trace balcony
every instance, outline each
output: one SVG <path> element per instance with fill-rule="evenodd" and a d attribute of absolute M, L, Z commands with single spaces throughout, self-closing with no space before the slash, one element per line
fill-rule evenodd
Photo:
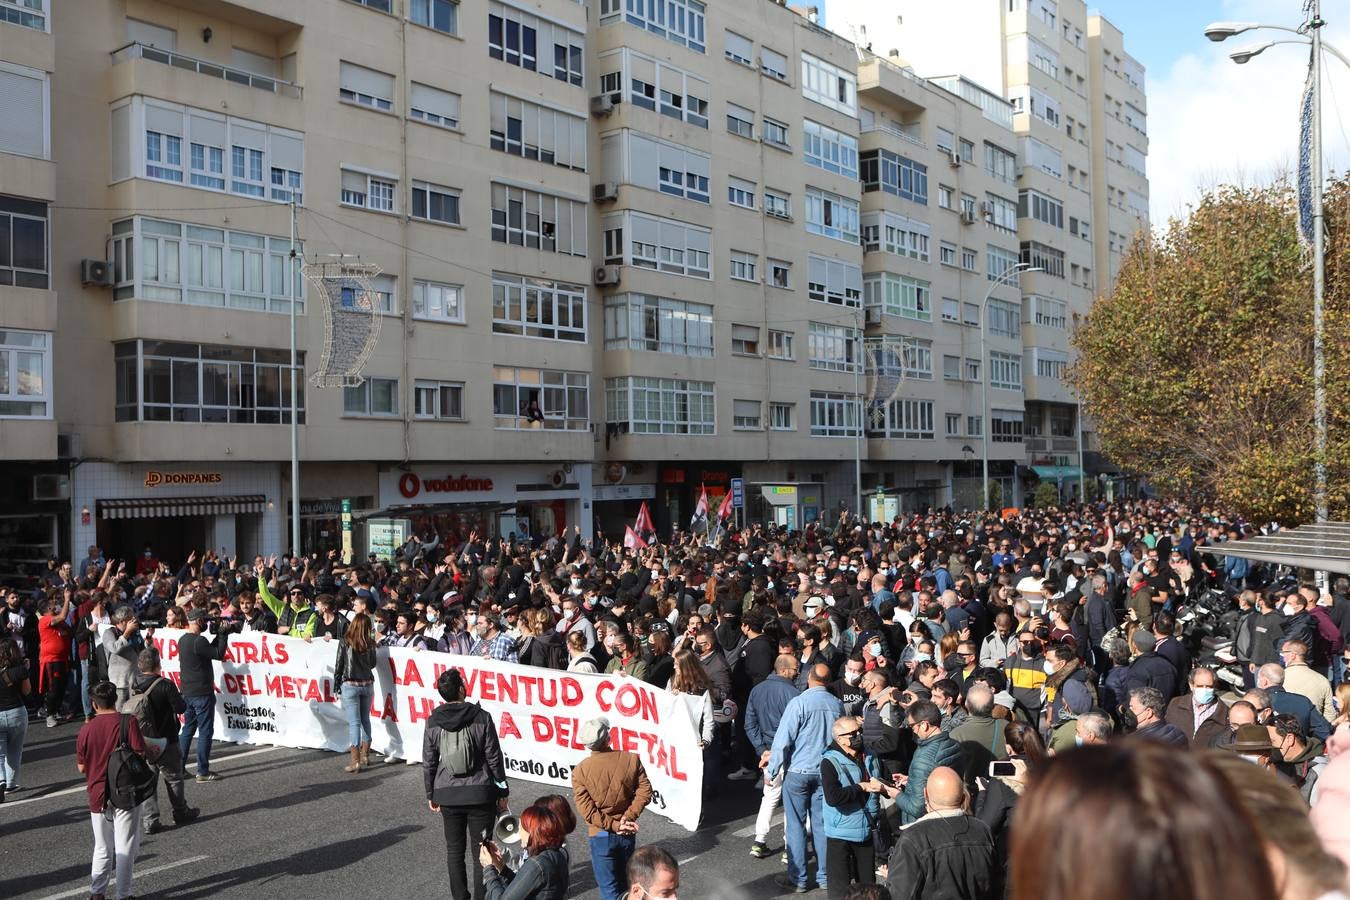
<path fill-rule="evenodd" d="M 895 137 L 919 147 L 926 147 L 921 138 L 904 130 L 904 126 L 882 119 L 874 120 L 872 124 L 861 128 L 861 133 L 880 133 Z M 914 127 L 918 128 L 916 123 Z"/>
<path fill-rule="evenodd" d="M 112 63 L 116 65 L 130 60 L 141 59 L 219 79 L 285 97 L 300 99 L 302 95 L 302 88 L 299 84 L 253 73 L 178 53 L 164 50 L 134 41 L 112 52 Z"/>

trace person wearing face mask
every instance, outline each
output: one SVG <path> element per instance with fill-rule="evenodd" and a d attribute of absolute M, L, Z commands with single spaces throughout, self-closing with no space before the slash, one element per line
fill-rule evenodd
<path fill-rule="evenodd" d="M 845 715 L 860 715 L 866 696 L 861 686 L 861 682 L 866 669 L 865 663 L 861 655 L 855 655 L 846 661 L 843 674 L 839 679 L 829 684 L 829 691 L 841 702 Z M 808 669 L 808 675 L 813 669 Z"/>
<path fill-rule="evenodd" d="M 1029 631 L 1018 632 L 1018 653 L 1005 661 L 1003 668 L 1009 681 L 1009 690 L 1016 702 L 1018 717 L 1033 723 L 1039 722 L 1043 705 L 1043 688 L 1046 678 L 1042 641 Z"/>
<path fill-rule="evenodd" d="M 874 670 L 863 675 L 861 686 L 866 696 L 859 719 L 861 723 L 863 744 L 867 751 L 877 759 L 882 775 L 889 782 L 891 776 L 905 771 L 913 749 L 913 743 L 909 733 L 901 729 L 903 712 L 897 690 L 893 687 L 888 673 L 884 670 Z"/>
<path fill-rule="evenodd" d="M 1259 668 L 1256 678 L 1258 690 L 1266 694 L 1268 701 L 1266 705 L 1273 714 L 1288 714 L 1296 717 L 1305 733 L 1325 742 L 1330 736 L 1330 724 L 1305 696 L 1284 690 L 1285 671 L 1281 665 L 1267 664 Z M 1262 721 L 1269 724 L 1268 717 L 1262 717 Z"/>
<path fill-rule="evenodd" d="M 1308 736 L 1295 716 L 1287 715 L 1276 715 L 1267 729 L 1274 752 L 1273 761 L 1275 770 L 1288 779 L 1298 788 L 1303 799 L 1311 806 L 1317 802 L 1317 782 L 1329 761 L 1322 741 Z"/>
<path fill-rule="evenodd" d="M 638 640 L 632 633 L 618 632 L 611 630 L 609 638 L 613 645 L 613 655 L 606 668 L 606 674 L 621 674 L 644 680 L 647 673 L 647 663 L 640 651 Z"/>
<path fill-rule="evenodd" d="M 865 749 L 861 723 L 857 718 L 845 716 L 836 719 L 832 726 L 833 742 L 822 754 L 820 769 L 827 854 L 827 887 L 830 900 L 842 900 L 851 883 L 875 884 L 876 862 L 872 834 L 883 827 L 879 799 L 880 795 L 893 796 L 898 790 L 883 781 L 881 767 L 876 757 Z"/>
<path fill-rule="evenodd" d="M 561 601 L 560 618 L 556 626 L 557 633 L 565 637 L 573 633 L 580 633 L 584 638 L 587 652 L 592 651 L 596 645 L 597 639 L 595 627 L 587 616 L 582 612 L 580 600 L 566 595 Z"/>
<path fill-rule="evenodd" d="M 1075 746 L 1105 745 L 1111 738 L 1113 733 L 1113 726 L 1111 721 L 1104 713 L 1092 711 L 1079 715 L 1075 722 Z"/>
<path fill-rule="evenodd" d="M 1173 665 L 1155 652 L 1156 641 L 1152 633 L 1140 628 L 1131 635 L 1130 642 L 1134 655 L 1127 672 L 1126 681 L 1128 688 L 1149 687 L 1157 689 L 1164 699 L 1164 703 L 1169 702 L 1177 693 L 1176 687 L 1178 679 L 1177 671 Z"/>
<path fill-rule="evenodd" d="M 1186 736 L 1192 748 L 1212 747 L 1218 739 L 1228 732 L 1228 708 L 1218 699 L 1216 689 L 1216 677 L 1213 670 L 1205 667 L 1197 667 L 1190 672 L 1188 679 L 1190 693 L 1174 699 L 1169 703 L 1165 719 Z"/>
<path fill-rule="evenodd" d="M 1230 742 L 1218 745 L 1220 749 L 1239 754 L 1242 758 L 1262 769 L 1273 769 L 1272 759 L 1274 750 L 1267 727 L 1254 723 L 1246 723 L 1238 726 Z"/>
<path fill-rule="evenodd" d="M 915 742 L 915 748 L 906 774 L 893 777 L 901 789 L 896 798 L 901 814 L 902 826 L 914 822 L 924 814 L 923 794 L 929 775 L 936 767 L 947 766 L 959 771 L 965 771 L 964 755 L 958 742 L 941 731 L 941 711 L 931 701 L 917 700 L 906 709 L 906 717 Z"/>
<path fill-rule="evenodd" d="M 1133 731 L 1132 739 L 1153 741 L 1177 747 L 1185 747 L 1189 744 L 1186 735 L 1165 720 L 1167 702 L 1159 690 L 1152 687 L 1135 687 L 1130 690 L 1126 708 L 1121 712 L 1126 731 Z"/>
<path fill-rule="evenodd" d="M 517 641 L 501 630 L 499 621 L 490 604 L 484 604 L 480 609 L 474 628 L 476 639 L 470 650 L 470 655 L 518 664 Z"/>
<path fill-rule="evenodd" d="M 640 847 L 628 862 L 627 877 L 630 886 L 624 900 L 676 900 L 680 884 L 678 863 L 669 852 L 657 846 Z"/>

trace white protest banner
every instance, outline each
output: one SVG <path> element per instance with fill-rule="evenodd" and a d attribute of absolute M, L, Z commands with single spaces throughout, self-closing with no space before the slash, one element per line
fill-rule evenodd
<path fill-rule="evenodd" d="M 692 831 L 700 818 L 703 766 L 700 738 L 690 712 L 699 706 L 634 678 L 570 673 L 467 656 L 381 647 L 372 707 L 372 748 L 402 759 L 421 759 L 425 721 L 442 700 L 435 686 L 440 673 L 453 666 L 463 673 L 469 701 L 479 703 L 495 718 L 508 776 L 569 787 L 571 769 L 589 754 L 576 737 L 583 721 L 604 715 L 612 725 L 612 746 L 639 754 L 655 793 L 649 809 Z M 345 713 L 331 683 L 338 642 L 312 641 L 252 632 L 230 635 L 226 660 L 216 663 L 215 737 L 227 741 L 346 751 L 349 745 Z M 178 682 L 178 630 L 160 628 L 149 640 L 161 654 L 163 673 Z"/>

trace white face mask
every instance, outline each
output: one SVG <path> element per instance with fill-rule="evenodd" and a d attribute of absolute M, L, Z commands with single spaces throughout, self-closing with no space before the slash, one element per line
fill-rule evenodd
<path fill-rule="evenodd" d="M 568 609 L 564 609 L 562 613 L 564 620 L 568 621 L 572 620 L 576 616 L 576 612 L 575 608 L 570 608 Z"/>
<path fill-rule="evenodd" d="M 1047 676 L 1054 675 L 1056 671 L 1054 664 L 1047 660 L 1043 665 L 1043 670 Z"/>
<path fill-rule="evenodd" d="M 846 671 L 844 677 L 847 684 L 851 685 L 855 685 L 859 683 L 863 673 L 851 671 Z"/>
<path fill-rule="evenodd" d="M 477 614 L 469 614 L 466 617 L 466 621 L 467 625 L 471 628 L 475 626 L 478 618 Z"/>
<path fill-rule="evenodd" d="M 1298 614 L 1299 610 L 1292 604 L 1286 604 L 1282 610 L 1285 616 L 1292 617 Z"/>

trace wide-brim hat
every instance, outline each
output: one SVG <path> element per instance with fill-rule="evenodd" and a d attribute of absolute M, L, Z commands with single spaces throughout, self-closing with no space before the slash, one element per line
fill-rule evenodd
<path fill-rule="evenodd" d="M 1222 745 L 1224 749 L 1239 753 L 1256 753 L 1267 752 L 1273 749 L 1266 727 L 1255 723 L 1240 725 L 1237 730 L 1235 740 L 1230 744 Z"/>

